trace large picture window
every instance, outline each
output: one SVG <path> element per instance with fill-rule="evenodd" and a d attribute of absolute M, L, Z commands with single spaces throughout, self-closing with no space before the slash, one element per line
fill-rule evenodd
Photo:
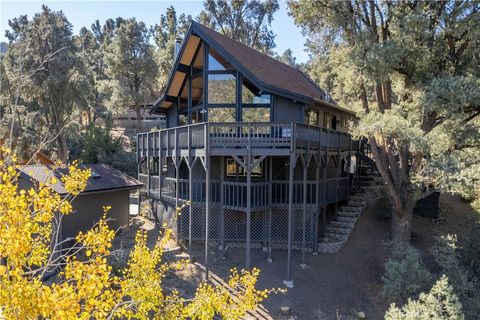
<path fill-rule="evenodd" d="M 236 104 L 236 79 L 234 75 L 230 74 L 208 74 L 208 104 Z"/>
<path fill-rule="evenodd" d="M 236 120 L 236 116 L 235 107 L 233 106 L 231 107 L 210 107 L 209 110 L 209 114 L 208 118 L 209 122 L 235 122 Z"/>
<path fill-rule="evenodd" d="M 261 93 L 256 94 L 250 90 L 247 86 L 243 85 L 242 86 L 242 104 L 252 104 L 257 105 L 262 104 L 268 104 L 269 106 L 271 99 L 271 95 L 269 94 L 264 94 L 266 93 L 260 94 Z"/>
<path fill-rule="evenodd" d="M 270 107 L 243 107 L 242 112 L 242 118 L 243 122 L 270 122 Z"/>

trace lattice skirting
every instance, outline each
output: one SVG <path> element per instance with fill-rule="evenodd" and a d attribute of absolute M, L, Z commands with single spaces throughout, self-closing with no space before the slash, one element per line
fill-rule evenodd
<path fill-rule="evenodd" d="M 251 232 L 250 236 L 252 248 L 268 247 L 270 242 L 271 248 L 282 248 L 287 249 L 288 235 L 288 206 L 276 206 L 271 208 L 271 222 L 270 220 L 270 209 L 253 210 L 251 214 Z M 246 242 L 247 228 L 246 213 L 244 210 L 226 209 L 222 209 L 219 203 L 212 203 L 210 206 L 209 225 L 209 239 L 213 242 L 218 243 L 222 243 L 222 237 L 224 244 L 233 247 L 244 246 Z M 302 249 L 305 236 L 305 247 L 309 252 L 314 248 L 315 238 L 315 223 L 316 219 L 315 215 L 320 212 L 315 205 L 307 205 L 304 219 L 302 206 L 293 206 L 293 213 L 292 229 L 293 243 L 293 249 Z M 205 203 L 192 203 L 191 208 L 191 214 L 192 240 L 200 241 L 205 240 Z M 178 218 L 178 222 L 179 232 L 178 236 L 180 240 L 189 240 L 190 206 L 185 206 L 181 214 Z"/>

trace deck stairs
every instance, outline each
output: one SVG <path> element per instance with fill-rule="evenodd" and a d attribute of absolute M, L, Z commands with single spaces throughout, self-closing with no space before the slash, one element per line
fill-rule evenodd
<path fill-rule="evenodd" d="M 363 175 L 359 177 L 359 187 L 357 191 L 350 196 L 349 200 L 346 204 L 339 207 L 336 213 L 326 226 L 324 236 L 318 244 L 318 253 L 336 253 L 340 251 L 349 238 L 349 237 L 361 215 L 370 204 L 381 196 L 383 188 L 381 178 L 376 174 L 370 171 L 368 175 Z"/>

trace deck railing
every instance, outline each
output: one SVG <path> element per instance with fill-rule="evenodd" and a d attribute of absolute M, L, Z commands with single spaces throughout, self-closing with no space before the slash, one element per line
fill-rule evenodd
<path fill-rule="evenodd" d="M 248 145 L 252 148 L 304 148 L 308 146 L 315 148 L 323 148 L 349 150 L 351 142 L 351 137 L 348 133 L 292 122 L 251 123 L 235 122 L 231 123 L 203 123 L 188 125 L 151 132 L 137 134 L 138 156 L 159 156 L 159 150 L 171 150 L 204 148 L 207 141 L 209 148 L 220 149 L 226 149 L 244 147 Z"/>
<path fill-rule="evenodd" d="M 306 205 L 323 204 L 328 204 L 347 199 L 347 194 L 349 179 L 348 177 L 341 177 L 337 178 L 329 178 L 325 180 L 314 181 L 308 180 L 306 183 Z M 271 182 L 267 181 L 257 181 L 251 183 L 251 205 L 252 209 L 265 209 L 270 207 L 270 205 L 288 205 L 289 193 L 288 180 L 275 180 Z M 211 203 L 223 203 L 223 207 L 227 209 L 237 209 L 242 210 L 247 207 L 247 182 L 211 180 Z M 179 179 L 178 184 L 179 191 L 178 196 L 179 201 L 205 202 L 206 198 L 205 189 L 205 180 L 192 180 L 192 199 L 189 195 L 189 179 Z M 177 183 L 175 178 L 167 177 L 162 177 L 162 185 L 161 200 L 175 204 Z M 303 204 L 303 181 L 295 180 L 293 184 L 293 205 L 299 205 Z M 271 204 L 270 201 L 270 187 L 271 189 Z M 319 189 L 317 193 L 317 185 Z"/>

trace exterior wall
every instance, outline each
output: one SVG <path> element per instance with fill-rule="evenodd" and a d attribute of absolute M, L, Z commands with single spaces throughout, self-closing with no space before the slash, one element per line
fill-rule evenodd
<path fill-rule="evenodd" d="M 62 238 L 74 237 L 81 231 L 87 231 L 100 219 L 103 214 L 103 206 L 111 206 L 111 208 L 107 215 L 110 220 L 108 223 L 113 230 L 117 230 L 121 227 L 128 225 L 129 213 L 129 190 L 121 190 L 87 195 L 89 194 L 83 194 L 74 199 L 72 204 L 74 212 L 73 213 L 62 218 Z"/>
<path fill-rule="evenodd" d="M 299 122 L 304 123 L 304 105 L 292 101 L 278 96 L 273 96 L 274 102 L 274 121 L 281 122 L 281 121 L 294 122 Z"/>
<path fill-rule="evenodd" d="M 319 124 L 317 124 L 321 127 L 325 127 L 323 125 L 324 123 L 325 113 L 329 113 L 332 116 L 336 116 L 337 124 L 336 130 L 339 131 L 343 132 L 347 132 L 349 128 L 345 126 L 345 120 L 350 121 L 354 119 L 354 117 L 352 114 L 336 109 L 325 107 L 323 107 L 323 106 L 318 108 L 319 114 Z"/>
<path fill-rule="evenodd" d="M 175 104 L 171 104 L 173 105 L 168 109 L 167 114 L 167 128 L 170 128 L 178 126 L 177 109 L 177 108 Z"/>

